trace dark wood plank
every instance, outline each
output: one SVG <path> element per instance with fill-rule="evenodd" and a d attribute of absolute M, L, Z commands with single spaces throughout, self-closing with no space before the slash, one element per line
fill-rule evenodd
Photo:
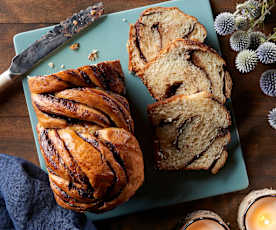
<path fill-rule="evenodd" d="M 38 165 L 38 159 L 33 139 L 33 135 L 30 124 L 29 117 L 1 117 L 0 134 L 0 153 L 5 153 L 11 155 L 17 156 L 28 160 Z"/>
<path fill-rule="evenodd" d="M 93 2 L 97 2 L 101 1 L 81 0 L 64 1 L 48 0 L 26 0 L 22 1 L 18 0 L 1 0 L 0 17 L 0 23 L 49 23 L 54 23 L 58 22 L 71 15 L 93 4 Z M 115 0 L 102 0 L 105 5 L 105 13 L 110 13 L 125 10 L 156 3 L 163 1 L 161 0 L 133 0 L 129 1 Z"/>
<path fill-rule="evenodd" d="M 41 28 L 42 27 L 48 26 L 51 24 L 8 24 L 0 24 L 0 49 L 3 53 L 1 54 L 0 63 L 0 71 L 3 71 L 9 67 L 11 59 L 15 55 L 14 48 L 12 40 L 14 35 L 18 33 L 33 29 Z M 21 82 L 17 81 L 15 84 L 0 97 L 0 117 L 7 117 L 12 116 L 10 117 L 21 116 L 28 116 L 26 104 L 24 96 Z M 1 3 L 0 6 L 1 9 Z"/>
<path fill-rule="evenodd" d="M 99 229 L 136 230 L 158 229 L 163 230 L 171 229 L 179 220 L 189 212 L 198 209 L 210 209 L 215 211 L 231 223 L 232 229 L 237 229 L 236 216 L 238 205 L 244 195 L 251 190 L 267 187 L 275 187 L 274 183 L 276 175 L 276 143 L 275 139 L 276 133 L 268 124 L 266 118 L 268 111 L 276 106 L 276 99 L 263 95 L 259 88 L 259 79 L 262 72 L 276 66 L 259 64 L 255 71 L 246 75 L 240 74 L 234 67 L 235 52 L 231 51 L 229 44 L 229 37 L 219 37 L 223 55 L 227 62 L 234 84 L 232 99 L 244 154 L 246 161 L 250 182 L 249 188 L 243 191 L 173 206 L 113 219 L 96 223 Z M 69 2 L 64 0 L 55 1 L 51 0 L 1 0 L 0 5 L 0 70 L 4 70 L 9 66 L 9 62 L 14 55 L 12 39 L 13 35 L 20 32 L 45 26 L 62 20 L 71 14 L 91 4 L 89 0 L 73 0 Z M 0 151 L 13 155 L 19 156 L 38 164 L 36 152 L 26 106 L 20 82 L 14 85 L 16 86 L 0 97 L 0 118 L 2 122 L 0 126 Z M 114 12 L 159 2 L 161 0 L 104 0 L 106 13 Z M 214 15 L 224 11 L 233 11 L 238 0 L 225 1 L 217 0 L 211 0 Z M 268 33 L 276 23 L 276 7 L 266 21 L 265 30 Z"/>

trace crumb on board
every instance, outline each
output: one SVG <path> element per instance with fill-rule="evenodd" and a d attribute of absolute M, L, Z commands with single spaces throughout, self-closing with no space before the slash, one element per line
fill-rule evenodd
<path fill-rule="evenodd" d="M 79 43 L 75 43 L 71 45 L 70 48 L 72 50 L 78 50 L 80 46 L 80 44 Z"/>
<path fill-rule="evenodd" d="M 123 22 L 127 22 L 127 19 L 125 18 L 122 19 Z"/>
<path fill-rule="evenodd" d="M 54 68 L 54 66 L 55 66 L 53 62 L 49 62 L 48 65 L 50 68 Z"/>
<path fill-rule="evenodd" d="M 92 16 L 96 14 L 96 10 L 92 9 L 90 13 L 91 13 Z"/>
<path fill-rule="evenodd" d="M 62 63 L 60 67 L 62 68 L 65 68 L 65 65 L 63 64 Z"/>
<path fill-rule="evenodd" d="M 93 61 L 98 58 L 98 50 L 95 49 L 93 50 L 92 51 L 88 56 L 88 59 L 91 61 Z"/>

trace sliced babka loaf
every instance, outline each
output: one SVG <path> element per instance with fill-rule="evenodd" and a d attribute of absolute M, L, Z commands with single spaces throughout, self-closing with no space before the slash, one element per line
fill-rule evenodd
<path fill-rule="evenodd" d="M 224 164 L 227 158 L 226 146 L 230 140 L 230 135 L 228 128 L 231 123 L 230 115 L 224 106 L 212 98 L 211 94 L 203 92 L 187 96 L 177 95 L 165 100 L 160 101 L 148 106 L 148 114 L 154 128 L 155 136 L 156 163 L 158 168 L 164 170 L 170 170 L 185 169 L 198 170 L 202 169 L 206 170 L 210 169 L 212 173 L 216 173 Z"/>
<path fill-rule="evenodd" d="M 184 38 L 203 42 L 207 34 L 205 27 L 201 24 L 198 21 L 195 17 L 185 14 L 182 11 L 175 7 L 168 8 L 160 7 L 146 9 L 140 16 L 135 25 L 130 25 L 130 29 L 128 45 L 129 59 L 129 70 L 133 72 L 138 72 L 147 63 L 157 56 L 161 49 L 165 48 L 168 44 L 178 38 Z"/>
<path fill-rule="evenodd" d="M 181 39 L 177 39 L 166 48 L 162 50 L 156 58 L 146 65 L 142 71 L 138 73 L 138 76 L 142 78 L 143 82 L 147 86 L 153 97 L 159 100 L 167 98 L 171 96 L 180 94 L 189 95 L 203 91 L 213 94 L 216 100 L 223 104 L 231 95 L 232 83 L 231 77 L 225 67 L 226 66 L 225 62 L 218 54 L 215 50 L 201 43 L 193 41 Z"/>

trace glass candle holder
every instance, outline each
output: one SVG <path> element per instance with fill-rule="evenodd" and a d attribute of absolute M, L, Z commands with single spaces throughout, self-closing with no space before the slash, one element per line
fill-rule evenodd
<path fill-rule="evenodd" d="M 268 189 L 264 189 L 262 190 L 258 190 L 250 192 L 243 200 L 239 206 L 238 215 L 238 222 L 240 230 L 276 230 L 276 190 Z"/>
<path fill-rule="evenodd" d="M 192 213 L 187 216 L 184 221 L 184 224 L 180 226 L 179 230 L 230 230 L 230 229 L 220 216 L 215 213 L 211 211 L 204 210 L 200 210 Z"/>

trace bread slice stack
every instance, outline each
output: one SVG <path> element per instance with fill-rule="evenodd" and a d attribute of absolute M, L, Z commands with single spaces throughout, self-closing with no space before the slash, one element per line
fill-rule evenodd
<path fill-rule="evenodd" d="M 130 25 L 130 29 L 128 45 L 129 57 L 129 70 L 133 72 L 138 72 L 148 63 L 159 54 L 160 50 L 166 47 L 166 46 L 177 38 L 186 38 L 197 41 L 203 42 L 207 34 L 205 27 L 201 24 L 198 21 L 195 17 L 185 14 L 176 7 L 165 8 L 163 7 L 153 7 L 155 8 L 150 8 L 144 11 L 134 25 Z"/>
<path fill-rule="evenodd" d="M 129 58 L 129 70 L 136 73 L 141 79 L 157 102 L 148 106 L 148 115 L 154 129 L 155 158 L 157 167 L 162 170 L 209 170 L 215 174 L 225 163 L 228 155 L 226 147 L 230 140 L 230 134 L 228 128 L 231 124 L 231 118 L 224 105 L 227 99 L 231 97 L 232 81 L 226 67 L 226 63 L 215 50 L 202 43 L 206 36 L 206 29 L 193 17 L 185 14 L 176 8 L 166 8 L 159 7 L 147 9 L 143 12 L 135 25 L 131 25 L 128 44 Z"/>

